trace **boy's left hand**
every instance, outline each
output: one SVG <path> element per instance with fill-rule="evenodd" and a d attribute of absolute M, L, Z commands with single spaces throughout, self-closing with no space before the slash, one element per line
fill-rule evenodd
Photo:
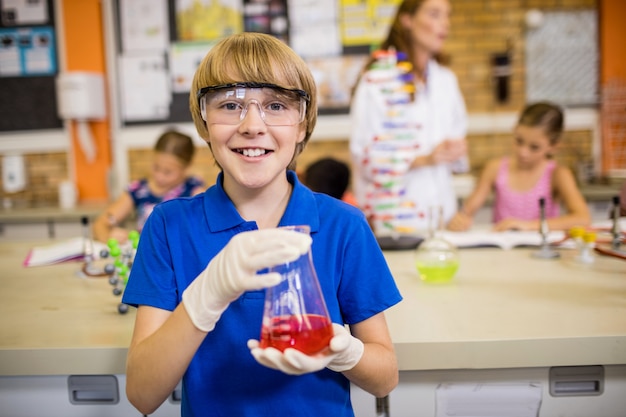
<path fill-rule="evenodd" d="M 314 355 L 307 355 L 293 348 L 288 348 L 283 352 L 271 347 L 263 349 L 259 347 L 259 341 L 252 339 L 248 341 L 248 347 L 257 362 L 267 367 L 278 370 L 291 375 L 299 375 L 318 371 L 327 368 L 337 372 L 342 372 L 353 368 L 363 356 L 364 346 L 360 340 L 352 336 L 344 326 L 333 323 L 334 335 L 329 344 L 329 349 Z"/>

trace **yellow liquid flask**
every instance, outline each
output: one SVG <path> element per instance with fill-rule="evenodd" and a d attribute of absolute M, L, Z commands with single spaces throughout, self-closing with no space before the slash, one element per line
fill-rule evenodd
<path fill-rule="evenodd" d="M 297 260 L 270 268 L 270 272 L 279 272 L 282 278 L 281 282 L 275 286 L 266 289 L 260 344 L 261 348 L 273 347 L 281 351 L 287 348 L 294 348 L 306 354 L 314 354 L 326 348 L 333 335 L 333 328 L 321 290 L 312 259 L 311 249 Z M 310 233 L 309 226 L 286 226 L 285 228 L 303 233 Z"/>
<path fill-rule="evenodd" d="M 443 230 L 443 214 L 441 206 L 436 212 L 431 206 L 430 211 L 430 224 L 429 237 L 422 242 L 415 251 L 415 261 L 417 270 L 422 281 L 429 283 L 446 283 L 452 280 L 458 270 L 459 264 L 459 260 L 458 249 L 451 243 L 442 237 L 438 232 Z M 438 223 L 437 229 L 433 226 Z"/>

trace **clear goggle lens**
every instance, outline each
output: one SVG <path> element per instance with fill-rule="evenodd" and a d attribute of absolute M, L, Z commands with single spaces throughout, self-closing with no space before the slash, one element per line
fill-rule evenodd
<path fill-rule="evenodd" d="M 200 109 L 203 120 L 211 124 L 238 125 L 246 116 L 250 108 L 250 104 L 256 104 L 261 119 L 269 126 L 292 126 L 302 123 L 305 117 L 308 95 L 303 90 L 291 90 L 269 84 L 239 83 L 238 84 L 205 88 L 198 91 Z"/>

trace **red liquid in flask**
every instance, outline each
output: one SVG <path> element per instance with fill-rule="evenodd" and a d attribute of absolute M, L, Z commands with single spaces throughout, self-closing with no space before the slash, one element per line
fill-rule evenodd
<path fill-rule="evenodd" d="M 273 347 L 281 351 L 291 347 L 309 355 L 317 353 L 327 347 L 334 333 L 330 320 L 326 317 L 318 315 L 294 315 L 290 316 L 285 316 L 275 317 L 271 319 L 269 325 L 263 325 L 261 331 L 260 348 Z"/>

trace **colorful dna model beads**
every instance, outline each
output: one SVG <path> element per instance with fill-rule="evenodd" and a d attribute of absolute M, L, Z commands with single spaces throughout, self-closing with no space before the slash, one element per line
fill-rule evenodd
<path fill-rule="evenodd" d="M 411 219 L 418 215 L 414 203 L 405 197 L 405 186 L 403 178 L 410 167 L 411 161 L 416 157 L 420 142 L 417 136 L 420 126 L 420 120 L 415 120 L 414 112 L 410 111 L 415 98 L 415 88 L 411 64 L 403 53 L 392 50 L 380 50 L 373 53 L 376 60 L 366 76 L 367 83 L 381 90 L 386 111 L 383 123 L 384 127 L 383 131 L 375 133 L 370 145 L 367 149 L 363 162 L 365 173 L 374 180 L 366 191 L 367 204 L 364 209 L 373 222 L 378 234 L 382 231 L 393 233 L 411 233 L 416 232 L 411 225 Z"/>
<path fill-rule="evenodd" d="M 114 287 L 112 292 L 116 296 L 122 296 L 129 277 L 139 240 L 139 232 L 130 230 L 127 242 L 121 245 L 116 239 L 110 239 L 107 243 L 107 249 L 103 249 L 100 253 L 101 259 L 112 257 L 112 262 L 105 265 L 104 271 L 109 276 L 109 283 Z M 128 312 L 128 305 L 120 302 L 118 306 L 118 313 L 123 314 Z"/>

